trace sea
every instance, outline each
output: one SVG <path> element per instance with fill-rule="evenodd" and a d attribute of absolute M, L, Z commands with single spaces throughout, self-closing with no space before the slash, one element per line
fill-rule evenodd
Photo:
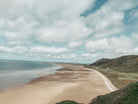
<path fill-rule="evenodd" d="M 4 91 L 8 89 L 14 88 L 24 85 L 32 80 L 37 78 L 43 76 L 51 74 L 54 74 L 57 70 L 58 69 L 62 68 L 62 67 L 53 63 L 49 63 L 36 61 L 28 61 L 12 60 L 0 60 L 0 92 Z"/>

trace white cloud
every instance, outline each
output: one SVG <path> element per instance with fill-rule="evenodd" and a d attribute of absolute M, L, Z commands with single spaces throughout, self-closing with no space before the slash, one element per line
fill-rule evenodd
<path fill-rule="evenodd" d="M 132 36 L 132 37 L 138 41 L 138 34 L 137 33 L 133 33 Z"/>
<path fill-rule="evenodd" d="M 3 37 L 7 42 L 8 43 L 16 43 L 16 41 L 18 46 L 20 42 L 21 43 L 26 43 L 27 41 L 27 43 L 31 42 L 33 36 L 32 36 L 34 31 L 33 26 L 35 26 L 35 23 L 30 23 L 32 22 L 26 23 L 27 21 L 26 22 L 25 18 L 21 18 L 23 17 L 19 18 L 15 20 L 4 19 L 0 19 L 0 37 Z"/>
<path fill-rule="evenodd" d="M 89 8 L 89 6 L 94 6 L 92 5 L 95 0 L 69 0 L 65 0 L 61 2 L 60 0 L 45 0 L 47 1 L 41 0 L 32 0 L 30 1 L 26 0 L 20 1 L 22 0 L 13 0 L 9 1 L 7 0 L 3 0 L 5 1 L 0 1 L 1 2 L 0 6 L 2 11 L 0 14 L 1 15 L 0 20 L 0 30 L 0 36 L 3 36 L 6 40 L 10 41 L 14 41 L 16 40 L 20 41 L 27 40 L 31 41 L 33 36 L 34 37 L 39 41 L 45 43 L 49 43 L 53 42 L 62 43 L 81 40 L 82 39 L 87 37 L 92 31 L 91 29 L 87 27 L 80 16 L 85 10 Z M 9 9 L 6 7 L 9 6 Z"/>
<path fill-rule="evenodd" d="M 116 0 L 110 0 L 105 4 L 100 8 L 100 9 L 93 13 L 88 16 L 86 20 L 91 28 L 95 29 L 94 30 L 93 36 L 94 38 L 98 38 L 107 36 L 116 34 L 120 33 L 124 31 L 125 25 L 123 24 L 123 20 L 125 16 L 124 10 L 128 10 L 136 6 L 137 5 L 136 0 L 122 0 L 124 1 Z"/>
<path fill-rule="evenodd" d="M 133 10 L 127 15 L 130 16 L 131 20 L 136 19 L 138 18 L 138 9 L 135 9 Z"/>
<path fill-rule="evenodd" d="M 87 38 L 87 36 L 89 36 L 92 31 L 92 29 L 86 27 L 85 24 L 84 25 L 82 21 L 76 21 L 74 22 L 65 24 L 64 23 L 62 27 L 54 27 L 54 26 L 51 28 L 44 27 L 44 28 L 38 30 L 37 34 L 36 32 L 36 37 L 38 37 L 38 40 L 45 43 L 50 43 L 54 42 L 61 43 L 69 43 L 73 41 L 79 41 L 83 39 Z"/>
<path fill-rule="evenodd" d="M 75 48 L 80 46 L 81 44 L 81 42 L 72 42 L 70 43 L 69 44 L 69 48 Z"/>
<path fill-rule="evenodd" d="M 130 54 L 138 54 L 138 47 L 134 48 L 134 49 L 130 51 Z"/>
<path fill-rule="evenodd" d="M 11 53 L 16 54 L 22 54 L 26 52 L 27 52 L 28 49 L 26 47 L 22 46 L 8 47 L 4 46 L 0 46 L 0 52 L 6 53 L 5 52 L 9 54 Z"/>
<path fill-rule="evenodd" d="M 124 36 L 120 36 L 122 37 L 113 37 L 106 39 L 108 38 L 100 39 L 95 41 L 91 41 L 86 43 L 86 47 L 89 52 L 94 52 L 103 53 L 101 52 L 105 53 L 118 54 L 126 54 L 130 52 L 130 51 L 136 47 L 135 45 L 135 41 L 131 38 Z"/>
<path fill-rule="evenodd" d="M 112 53 L 122 53 L 126 54 L 127 53 L 132 49 L 134 48 L 134 46 L 133 48 L 134 44 L 133 40 L 127 37 L 123 36 L 119 37 L 121 38 L 111 38 L 111 42 L 109 43 L 110 47 Z"/>
<path fill-rule="evenodd" d="M 137 48 L 138 36 L 136 31 L 132 36 L 115 36 L 115 34 L 122 35 L 122 33 L 129 29 L 124 23 L 123 21 L 125 18 L 125 11 L 133 8 L 137 5 L 137 0 L 108 0 L 104 5 L 94 12 L 90 13 L 85 17 L 80 15 L 88 9 L 94 7 L 94 2 L 97 0 L 36 0 L 0 0 L 0 56 L 6 56 L 6 54 L 20 54 L 20 56 L 24 56 L 34 58 L 44 59 L 44 58 L 52 60 L 66 60 L 84 62 L 104 57 L 108 57 L 117 56 L 125 54 L 137 54 Z M 134 21 L 137 16 L 137 12 L 136 9 L 131 13 Z"/>
<path fill-rule="evenodd" d="M 107 39 L 100 39 L 102 40 L 90 41 L 86 43 L 86 47 L 88 50 L 88 51 L 92 52 L 103 51 L 109 47 L 108 44 L 109 46 L 108 41 Z"/>
<path fill-rule="evenodd" d="M 35 1 L 34 4 L 34 8 L 36 12 L 36 13 L 39 17 L 42 20 L 49 25 L 53 25 L 54 23 L 59 21 L 62 20 L 69 21 L 73 21 L 79 18 L 81 13 L 83 13 L 87 8 L 88 10 L 89 6 L 96 0 L 74 0 L 76 1 L 72 0 L 65 0 L 61 2 L 61 0 L 48 0 L 44 1 L 42 0 L 38 0 L 40 1 Z"/>
<path fill-rule="evenodd" d="M 70 50 L 66 48 L 50 47 L 38 46 L 37 47 L 33 47 L 30 49 L 30 53 L 34 53 L 35 55 L 35 53 L 40 54 L 48 54 L 46 53 L 51 54 L 60 54 L 69 52 Z"/>

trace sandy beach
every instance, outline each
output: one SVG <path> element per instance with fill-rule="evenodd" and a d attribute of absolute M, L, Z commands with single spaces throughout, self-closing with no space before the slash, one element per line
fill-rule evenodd
<path fill-rule="evenodd" d="M 41 77 L 36 79 L 21 87 L 5 91 L 5 92 L 0 93 L 0 104 L 54 104 L 61 101 L 66 100 L 74 100 L 80 103 L 88 104 L 93 98 L 99 95 L 102 95 L 109 92 L 116 90 L 116 89 L 112 84 L 105 76 L 98 72 L 94 70 L 88 68 L 84 68 L 82 65 L 68 64 L 58 64 L 64 67 L 54 74 Z"/>

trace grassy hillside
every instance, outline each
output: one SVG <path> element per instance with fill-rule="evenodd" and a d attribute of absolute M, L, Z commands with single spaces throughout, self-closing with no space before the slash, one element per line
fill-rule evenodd
<path fill-rule="evenodd" d="M 135 72 L 133 73 L 138 72 L 138 55 L 130 55 L 128 56 L 124 56 L 113 59 L 103 59 L 99 60 L 92 64 L 89 65 L 92 66 L 97 66 L 101 68 L 108 69 L 110 69 L 123 72 Z"/>
<path fill-rule="evenodd" d="M 97 70 L 102 73 L 109 78 L 114 85 L 118 88 L 121 88 L 125 86 L 130 83 L 138 81 L 138 55 L 131 55 L 127 56 L 124 56 L 113 59 L 103 59 L 99 60 L 94 63 L 87 66 L 87 67 Z"/>
<path fill-rule="evenodd" d="M 63 101 L 55 104 L 84 104 L 82 103 L 78 103 L 74 101 L 66 100 L 68 101 Z"/>
<path fill-rule="evenodd" d="M 138 82 L 131 84 L 126 87 L 121 89 L 114 92 L 112 92 L 108 94 L 96 97 L 95 100 L 94 98 L 90 104 L 138 104 Z"/>

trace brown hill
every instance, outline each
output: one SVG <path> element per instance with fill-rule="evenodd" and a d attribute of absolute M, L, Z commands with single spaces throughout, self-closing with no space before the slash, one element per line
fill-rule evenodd
<path fill-rule="evenodd" d="M 130 55 L 126 56 L 122 56 L 114 59 L 101 59 L 92 64 L 89 65 L 91 66 L 95 66 L 106 69 L 112 69 L 117 71 L 126 72 L 138 72 L 138 55 Z"/>

